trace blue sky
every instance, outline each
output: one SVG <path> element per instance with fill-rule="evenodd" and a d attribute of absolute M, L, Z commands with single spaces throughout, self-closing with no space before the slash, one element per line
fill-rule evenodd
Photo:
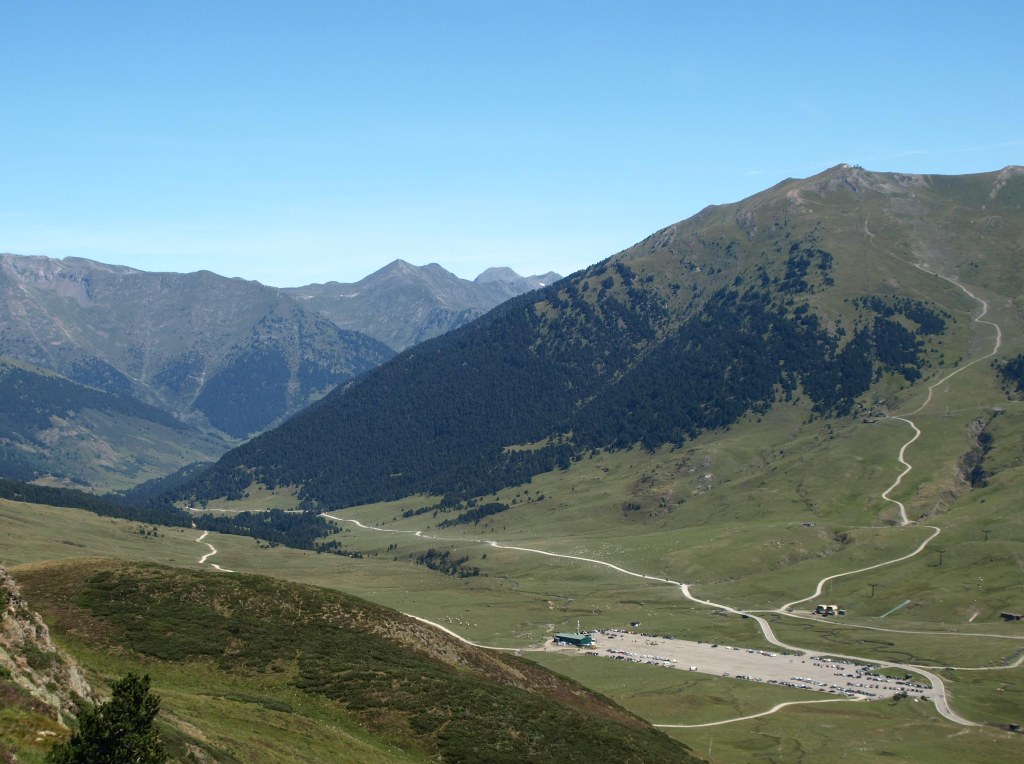
<path fill-rule="evenodd" d="M 468 279 L 491 265 L 508 265 L 524 275 L 554 270 L 564 275 L 602 259 L 709 204 L 736 201 L 788 177 L 805 177 L 844 161 L 877 170 L 952 174 L 993 170 L 1024 162 L 1024 95 L 1019 48 L 1024 2 L 700 2 L 477 0 L 330 2 L 136 2 L 5 0 L 0 5 L 0 179 L 0 251 L 56 257 L 77 256 L 151 270 L 211 270 L 283 287 L 330 280 L 355 281 L 398 257 L 420 265 L 433 261 Z"/>

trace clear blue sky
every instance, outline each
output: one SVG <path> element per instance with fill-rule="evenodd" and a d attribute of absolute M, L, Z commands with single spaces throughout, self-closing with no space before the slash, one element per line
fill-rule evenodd
<path fill-rule="evenodd" d="M 211 270 L 283 287 L 327 280 L 355 281 L 398 257 L 420 265 L 433 261 L 470 279 L 489 265 L 508 265 L 525 275 L 553 269 L 567 275 L 711 204 L 735 201 L 788 177 L 804 177 L 844 161 L 887 172 L 974 173 L 1024 163 L 1024 81 L 1020 48 L 1024 3 L 975 1 L 763 2 L 452 0 L 286 2 L 3 0 L 0 4 L 0 251 L 56 257 L 79 256 L 151 270 Z"/>

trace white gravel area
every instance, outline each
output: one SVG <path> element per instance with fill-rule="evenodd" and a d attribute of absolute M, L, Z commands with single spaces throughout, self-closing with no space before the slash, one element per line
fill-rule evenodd
<path fill-rule="evenodd" d="M 739 647 L 611 630 L 590 632 L 594 642 L 591 647 L 563 647 L 550 642 L 543 647 L 544 651 L 610 659 L 682 670 L 688 670 L 749 681 L 761 682 L 853 697 L 882 699 L 904 692 L 914 698 L 927 698 L 929 687 L 904 680 L 868 674 L 868 666 L 836 661 L 810 654 L 792 655 L 760 649 Z"/>

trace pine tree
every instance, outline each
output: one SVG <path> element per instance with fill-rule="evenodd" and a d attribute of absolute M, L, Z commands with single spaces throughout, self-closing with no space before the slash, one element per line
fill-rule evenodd
<path fill-rule="evenodd" d="M 53 764 L 162 764 L 168 760 L 163 745 L 153 724 L 160 705 L 160 697 L 150 693 L 150 680 L 148 675 L 142 676 L 130 673 L 112 686 L 113 699 L 94 708 L 85 708 L 78 717 L 79 729 L 67 742 L 55 746 L 48 754 L 47 761 Z"/>

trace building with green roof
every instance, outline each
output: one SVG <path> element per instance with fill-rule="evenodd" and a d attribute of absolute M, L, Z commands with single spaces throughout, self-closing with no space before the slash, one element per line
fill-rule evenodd
<path fill-rule="evenodd" d="M 570 645 L 579 647 L 592 646 L 593 642 L 591 634 L 575 633 L 556 633 L 554 636 L 554 643 L 559 644 Z"/>

